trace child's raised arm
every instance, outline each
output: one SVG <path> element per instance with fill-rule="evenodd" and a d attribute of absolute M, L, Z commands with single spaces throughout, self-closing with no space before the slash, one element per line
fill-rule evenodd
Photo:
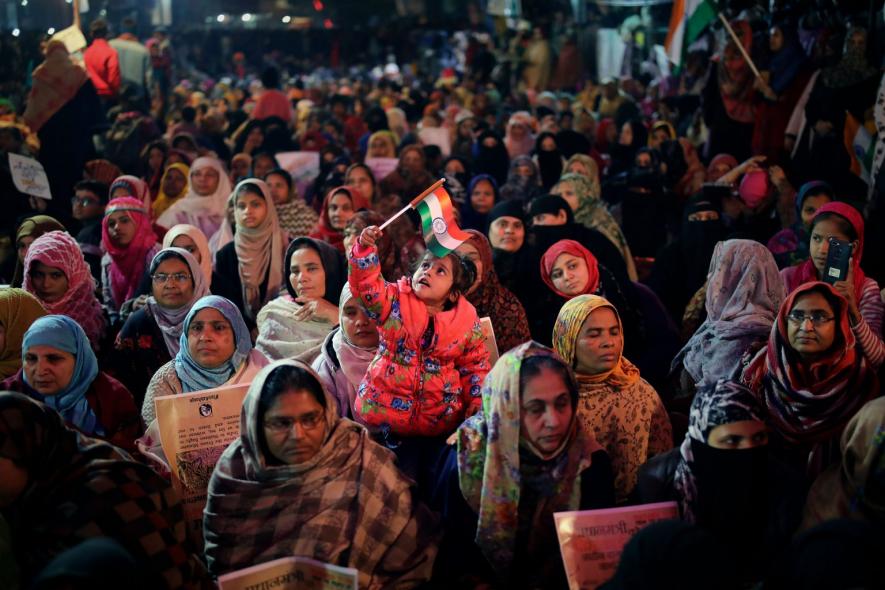
<path fill-rule="evenodd" d="M 375 244 L 382 231 L 376 226 L 369 226 L 364 229 L 353 245 L 349 265 L 348 281 L 353 294 L 362 300 L 366 308 L 368 315 L 380 324 L 386 320 L 390 313 L 393 301 L 398 293 L 396 286 L 385 281 L 381 273 L 380 263 Z"/>
<path fill-rule="evenodd" d="M 471 416 L 482 409 L 481 389 L 484 380 L 491 368 L 489 361 L 489 354 L 485 344 L 482 330 L 479 321 L 475 321 L 463 354 L 459 359 L 457 367 L 459 372 L 462 389 L 462 400 L 465 410 L 465 418 Z"/>

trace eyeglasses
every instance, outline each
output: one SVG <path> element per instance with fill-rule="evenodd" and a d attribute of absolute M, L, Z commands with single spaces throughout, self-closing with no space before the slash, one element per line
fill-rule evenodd
<path fill-rule="evenodd" d="M 191 275 L 186 273 L 164 274 L 166 273 L 157 273 L 152 276 L 152 281 L 157 284 L 164 284 L 170 281 L 177 283 L 182 283 L 191 280 Z"/>
<path fill-rule="evenodd" d="M 811 314 L 807 315 L 800 311 L 791 311 L 787 317 L 789 321 L 799 326 L 803 326 L 807 320 L 810 320 L 815 327 L 818 327 L 829 322 L 834 320 L 834 317 L 828 316 L 822 312 L 812 312 Z"/>
<path fill-rule="evenodd" d="M 82 207 L 95 206 L 100 204 L 100 201 L 86 197 L 72 197 L 71 202 L 74 206 L 78 205 Z"/>
<path fill-rule="evenodd" d="M 279 433 L 290 432 L 295 424 L 299 424 L 303 430 L 312 430 L 319 426 L 322 421 L 323 416 L 319 413 L 313 413 L 297 418 L 281 417 L 264 420 L 264 427 L 273 432 Z"/>

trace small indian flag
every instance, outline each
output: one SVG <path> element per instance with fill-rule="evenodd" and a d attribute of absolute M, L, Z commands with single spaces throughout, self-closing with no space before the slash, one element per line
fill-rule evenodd
<path fill-rule="evenodd" d="M 665 42 L 666 51 L 670 59 L 678 68 L 682 66 L 688 47 L 697 40 L 706 27 L 715 20 L 717 12 L 714 3 L 710 0 L 674 0 L 668 31 Z"/>
<path fill-rule="evenodd" d="M 421 216 L 423 235 L 428 248 L 438 257 L 442 257 L 453 251 L 465 241 L 469 240 L 469 235 L 461 230 L 455 221 L 454 208 L 451 198 L 443 186 L 439 186 L 413 206 Z"/>

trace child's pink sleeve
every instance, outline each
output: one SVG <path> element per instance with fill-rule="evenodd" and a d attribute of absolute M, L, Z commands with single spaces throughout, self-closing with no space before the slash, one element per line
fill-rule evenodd
<path fill-rule="evenodd" d="M 349 266 L 348 281 L 353 295 L 359 297 L 363 302 L 370 317 L 380 324 L 386 320 L 390 313 L 393 302 L 398 292 L 395 284 L 386 283 L 381 273 L 380 263 L 376 248 L 362 246 L 357 239 L 353 246 Z"/>
<path fill-rule="evenodd" d="M 482 407 L 481 391 L 484 379 L 490 370 L 489 354 L 484 342 L 481 326 L 477 320 L 474 324 L 460 359 L 458 366 L 462 388 L 462 400 L 465 410 L 465 418 L 477 413 Z"/>

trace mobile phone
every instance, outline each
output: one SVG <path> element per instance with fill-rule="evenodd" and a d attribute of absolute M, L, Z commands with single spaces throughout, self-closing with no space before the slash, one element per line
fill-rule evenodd
<path fill-rule="evenodd" d="M 829 247 L 826 264 L 824 271 L 823 281 L 830 284 L 846 280 L 848 272 L 849 263 L 852 253 L 852 243 L 832 237 L 829 240 Z"/>

